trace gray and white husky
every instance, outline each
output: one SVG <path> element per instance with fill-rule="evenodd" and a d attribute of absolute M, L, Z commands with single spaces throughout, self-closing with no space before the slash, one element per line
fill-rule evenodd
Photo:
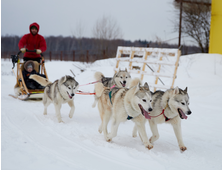
<path fill-rule="evenodd" d="M 46 79 L 37 75 L 31 75 L 30 78 L 33 79 L 43 86 L 46 86 L 44 92 L 43 98 L 44 110 L 44 115 L 47 115 L 47 107 L 52 103 L 54 104 L 57 118 L 59 123 L 62 122 L 61 115 L 60 111 L 62 104 L 67 103 L 71 108 L 70 112 L 69 113 L 69 117 L 72 118 L 75 110 L 74 102 L 74 98 L 75 94 L 79 87 L 79 83 L 72 77 L 67 75 L 52 83 L 48 81 L 46 81 Z"/>
<path fill-rule="evenodd" d="M 148 119 L 152 134 L 151 138 L 148 140 L 152 143 L 156 141 L 159 137 L 158 128 L 157 129 L 157 124 L 164 123 L 168 123 L 172 125 L 175 134 L 181 151 L 185 151 L 187 149 L 183 142 L 181 130 L 181 119 L 187 119 L 186 115 L 190 115 L 191 111 L 188 105 L 189 105 L 189 96 L 187 92 L 187 86 L 185 90 L 181 89 L 177 87 L 173 89 L 170 89 L 164 92 L 162 91 L 157 91 L 153 93 L 152 94 L 152 104 L 153 110 L 151 111 L 149 115 L 150 119 Z M 137 127 L 134 127 L 133 132 L 133 137 L 137 137 Z"/>
<path fill-rule="evenodd" d="M 112 88 L 116 86 L 117 87 L 126 87 L 126 88 L 128 87 L 131 80 L 131 77 L 126 68 L 124 69 L 126 70 L 120 70 L 120 68 L 118 72 L 113 75 L 115 76 L 108 78 L 110 77 L 106 77 L 100 72 L 96 72 L 94 75 L 94 76 L 96 80 L 100 80 L 102 84 L 106 87 Z M 95 98 L 94 102 L 92 106 L 93 108 L 95 107 L 98 100 L 98 98 L 96 95 Z"/>
<path fill-rule="evenodd" d="M 117 134 L 118 128 L 120 123 L 128 120 L 132 120 L 134 122 L 137 129 L 146 148 L 150 149 L 154 146 L 149 142 L 145 129 L 145 119 L 149 118 L 148 112 L 152 111 L 152 107 L 151 102 L 152 102 L 151 95 L 148 84 L 146 83 L 142 86 L 140 86 L 140 79 L 133 79 L 130 85 L 130 89 L 124 88 L 120 88 L 116 87 L 111 90 L 110 88 L 106 87 L 101 83 L 97 83 L 95 86 L 96 90 L 96 94 L 99 98 L 98 107 L 102 121 L 99 130 L 100 134 L 103 131 L 106 141 L 111 141 Z M 111 129 L 111 133 L 108 134 L 107 127 L 111 116 L 112 118 Z M 112 92 L 110 97 L 110 91 Z"/>

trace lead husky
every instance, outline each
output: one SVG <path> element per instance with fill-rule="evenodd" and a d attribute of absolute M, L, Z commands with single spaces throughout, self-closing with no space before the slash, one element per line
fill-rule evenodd
<path fill-rule="evenodd" d="M 48 81 L 48 80 L 37 75 L 31 75 L 30 78 L 33 79 L 43 86 L 46 86 L 44 92 L 43 100 L 44 108 L 44 115 L 47 115 L 47 107 L 52 103 L 54 104 L 57 118 L 59 123 L 62 122 L 61 115 L 60 111 L 62 104 L 67 103 L 71 108 L 70 112 L 69 113 L 69 117 L 72 118 L 75 110 L 74 101 L 74 97 L 77 90 L 78 90 L 79 84 L 73 77 L 69 76 L 65 76 L 58 80 L 52 83 Z"/>
<path fill-rule="evenodd" d="M 128 87 L 131 80 L 131 77 L 129 73 L 128 74 L 126 67 L 125 70 L 119 70 L 117 73 L 116 72 L 112 78 L 105 77 L 101 72 L 96 72 L 94 75 L 94 76 L 96 80 L 100 80 L 102 84 L 106 87 L 113 88 L 114 86 L 121 87 Z M 98 100 L 98 98 L 96 95 L 95 98 L 94 102 L 92 106 L 93 108 L 95 107 Z"/>
<path fill-rule="evenodd" d="M 99 131 L 104 133 L 104 136 L 107 141 L 111 141 L 113 137 L 117 136 L 117 131 L 120 123 L 131 119 L 135 124 L 141 136 L 141 138 L 146 148 L 151 149 L 153 146 L 148 140 L 145 129 L 145 118 L 149 119 L 148 112 L 152 110 L 151 101 L 152 103 L 151 95 L 148 84 L 146 82 L 144 86 L 140 86 L 140 79 L 134 79 L 131 83 L 131 89 L 121 88 L 116 88 L 118 87 L 112 89 L 111 98 L 109 96 L 110 88 L 104 87 L 102 83 L 98 83 L 96 86 L 96 95 L 99 97 L 98 106 L 102 121 Z M 107 130 L 107 126 L 111 116 L 112 115 L 112 122 L 111 133 L 108 134 Z M 113 109 L 113 115 L 112 113 Z"/>
<path fill-rule="evenodd" d="M 188 106 L 189 104 L 189 97 L 187 91 L 187 86 L 185 90 L 179 89 L 181 88 L 176 87 L 175 89 L 170 89 L 164 92 L 162 91 L 157 91 L 152 94 L 153 103 L 152 101 L 153 111 L 150 112 L 150 119 L 148 119 L 150 127 L 152 132 L 152 136 L 149 141 L 152 143 L 156 141 L 159 137 L 158 129 L 157 128 L 157 124 L 164 123 L 168 123 L 172 125 L 175 134 L 179 145 L 180 150 L 184 151 L 187 149 L 183 142 L 181 131 L 181 119 L 187 119 L 186 113 L 187 115 L 191 115 L 191 111 Z M 133 137 L 137 137 L 137 129 L 136 126 L 133 130 Z"/>

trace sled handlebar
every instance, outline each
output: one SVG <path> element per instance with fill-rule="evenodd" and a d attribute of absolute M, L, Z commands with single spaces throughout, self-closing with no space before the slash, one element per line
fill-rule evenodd
<path fill-rule="evenodd" d="M 36 48 L 35 50 L 30 50 L 26 49 L 26 52 L 36 52 Z M 42 52 L 40 55 L 43 57 L 43 56 Z M 21 51 L 20 50 L 20 52 L 21 52 Z"/>
<path fill-rule="evenodd" d="M 26 52 L 36 52 L 36 48 L 35 50 L 30 50 L 26 49 Z M 20 51 L 16 54 L 19 56 L 22 52 Z M 42 52 L 40 55 L 43 57 L 43 56 Z"/>
<path fill-rule="evenodd" d="M 20 51 L 16 54 L 18 55 L 11 55 L 13 65 L 12 69 L 14 69 L 15 65 L 15 63 L 17 63 L 19 59 L 19 55 L 23 52 Z M 26 48 L 26 52 L 36 52 L 36 48 L 35 50 L 27 50 Z M 41 54 L 42 60 L 44 63 L 43 55 L 41 52 L 40 56 Z"/>

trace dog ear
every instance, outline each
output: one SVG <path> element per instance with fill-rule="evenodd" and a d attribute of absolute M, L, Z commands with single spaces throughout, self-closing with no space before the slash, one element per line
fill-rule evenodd
<path fill-rule="evenodd" d="M 127 72 L 127 68 L 125 68 L 125 72 Z"/>
<path fill-rule="evenodd" d="M 113 78 L 118 77 L 118 72 L 116 72 L 113 77 Z"/>
<path fill-rule="evenodd" d="M 145 90 L 149 91 L 149 87 L 147 82 L 145 82 L 144 87 Z"/>
<path fill-rule="evenodd" d="M 117 72 L 120 72 L 121 71 L 119 67 L 119 71 Z"/>
<path fill-rule="evenodd" d="M 66 74 L 63 82 L 65 82 L 67 80 L 67 76 Z"/>
<path fill-rule="evenodd" d="M 184 91 L 185 92 L 187 93 L 187 86 Z"/>
<path fill-rule="evenodd" d="M 67 76 L 66 75 L 60 79 L 60 82 L 63 83 L 67 80 Z"/>
<path fill-rule="evenodd" d="M 173 92 L 174 95 L 179 94 L 179 90 L 178 86 L 176 86 Z"/>

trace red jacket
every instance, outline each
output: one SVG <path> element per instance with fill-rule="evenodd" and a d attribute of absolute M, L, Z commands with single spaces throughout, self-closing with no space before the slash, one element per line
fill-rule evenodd
<path fill-rule="evenodd" d="M 18 47 L 19 45 L 19 49 L 24 48 L 28 49 L 29 50 L 39 49 L 43 52 L 42 53 L 46 51 L 47 48 L 45 39 L 44 38 L 44 37 L 39 34 L 38 35 L 39 29 L 39 25 L 36 23 L 32 23 L 29 27 L 30 32 L 29 34 L 25 34 L 21 39 L 19 42 Z M 26 52 L 24 55 L 24 57 L 33 58 L 37 58 L 41 57 L 40 54 L 36 54 L 35 52 Z M 31 27 L 34 26 L 37 28 L 37 33 L 38 34 L 34 35 L 31 33 Z"/>

